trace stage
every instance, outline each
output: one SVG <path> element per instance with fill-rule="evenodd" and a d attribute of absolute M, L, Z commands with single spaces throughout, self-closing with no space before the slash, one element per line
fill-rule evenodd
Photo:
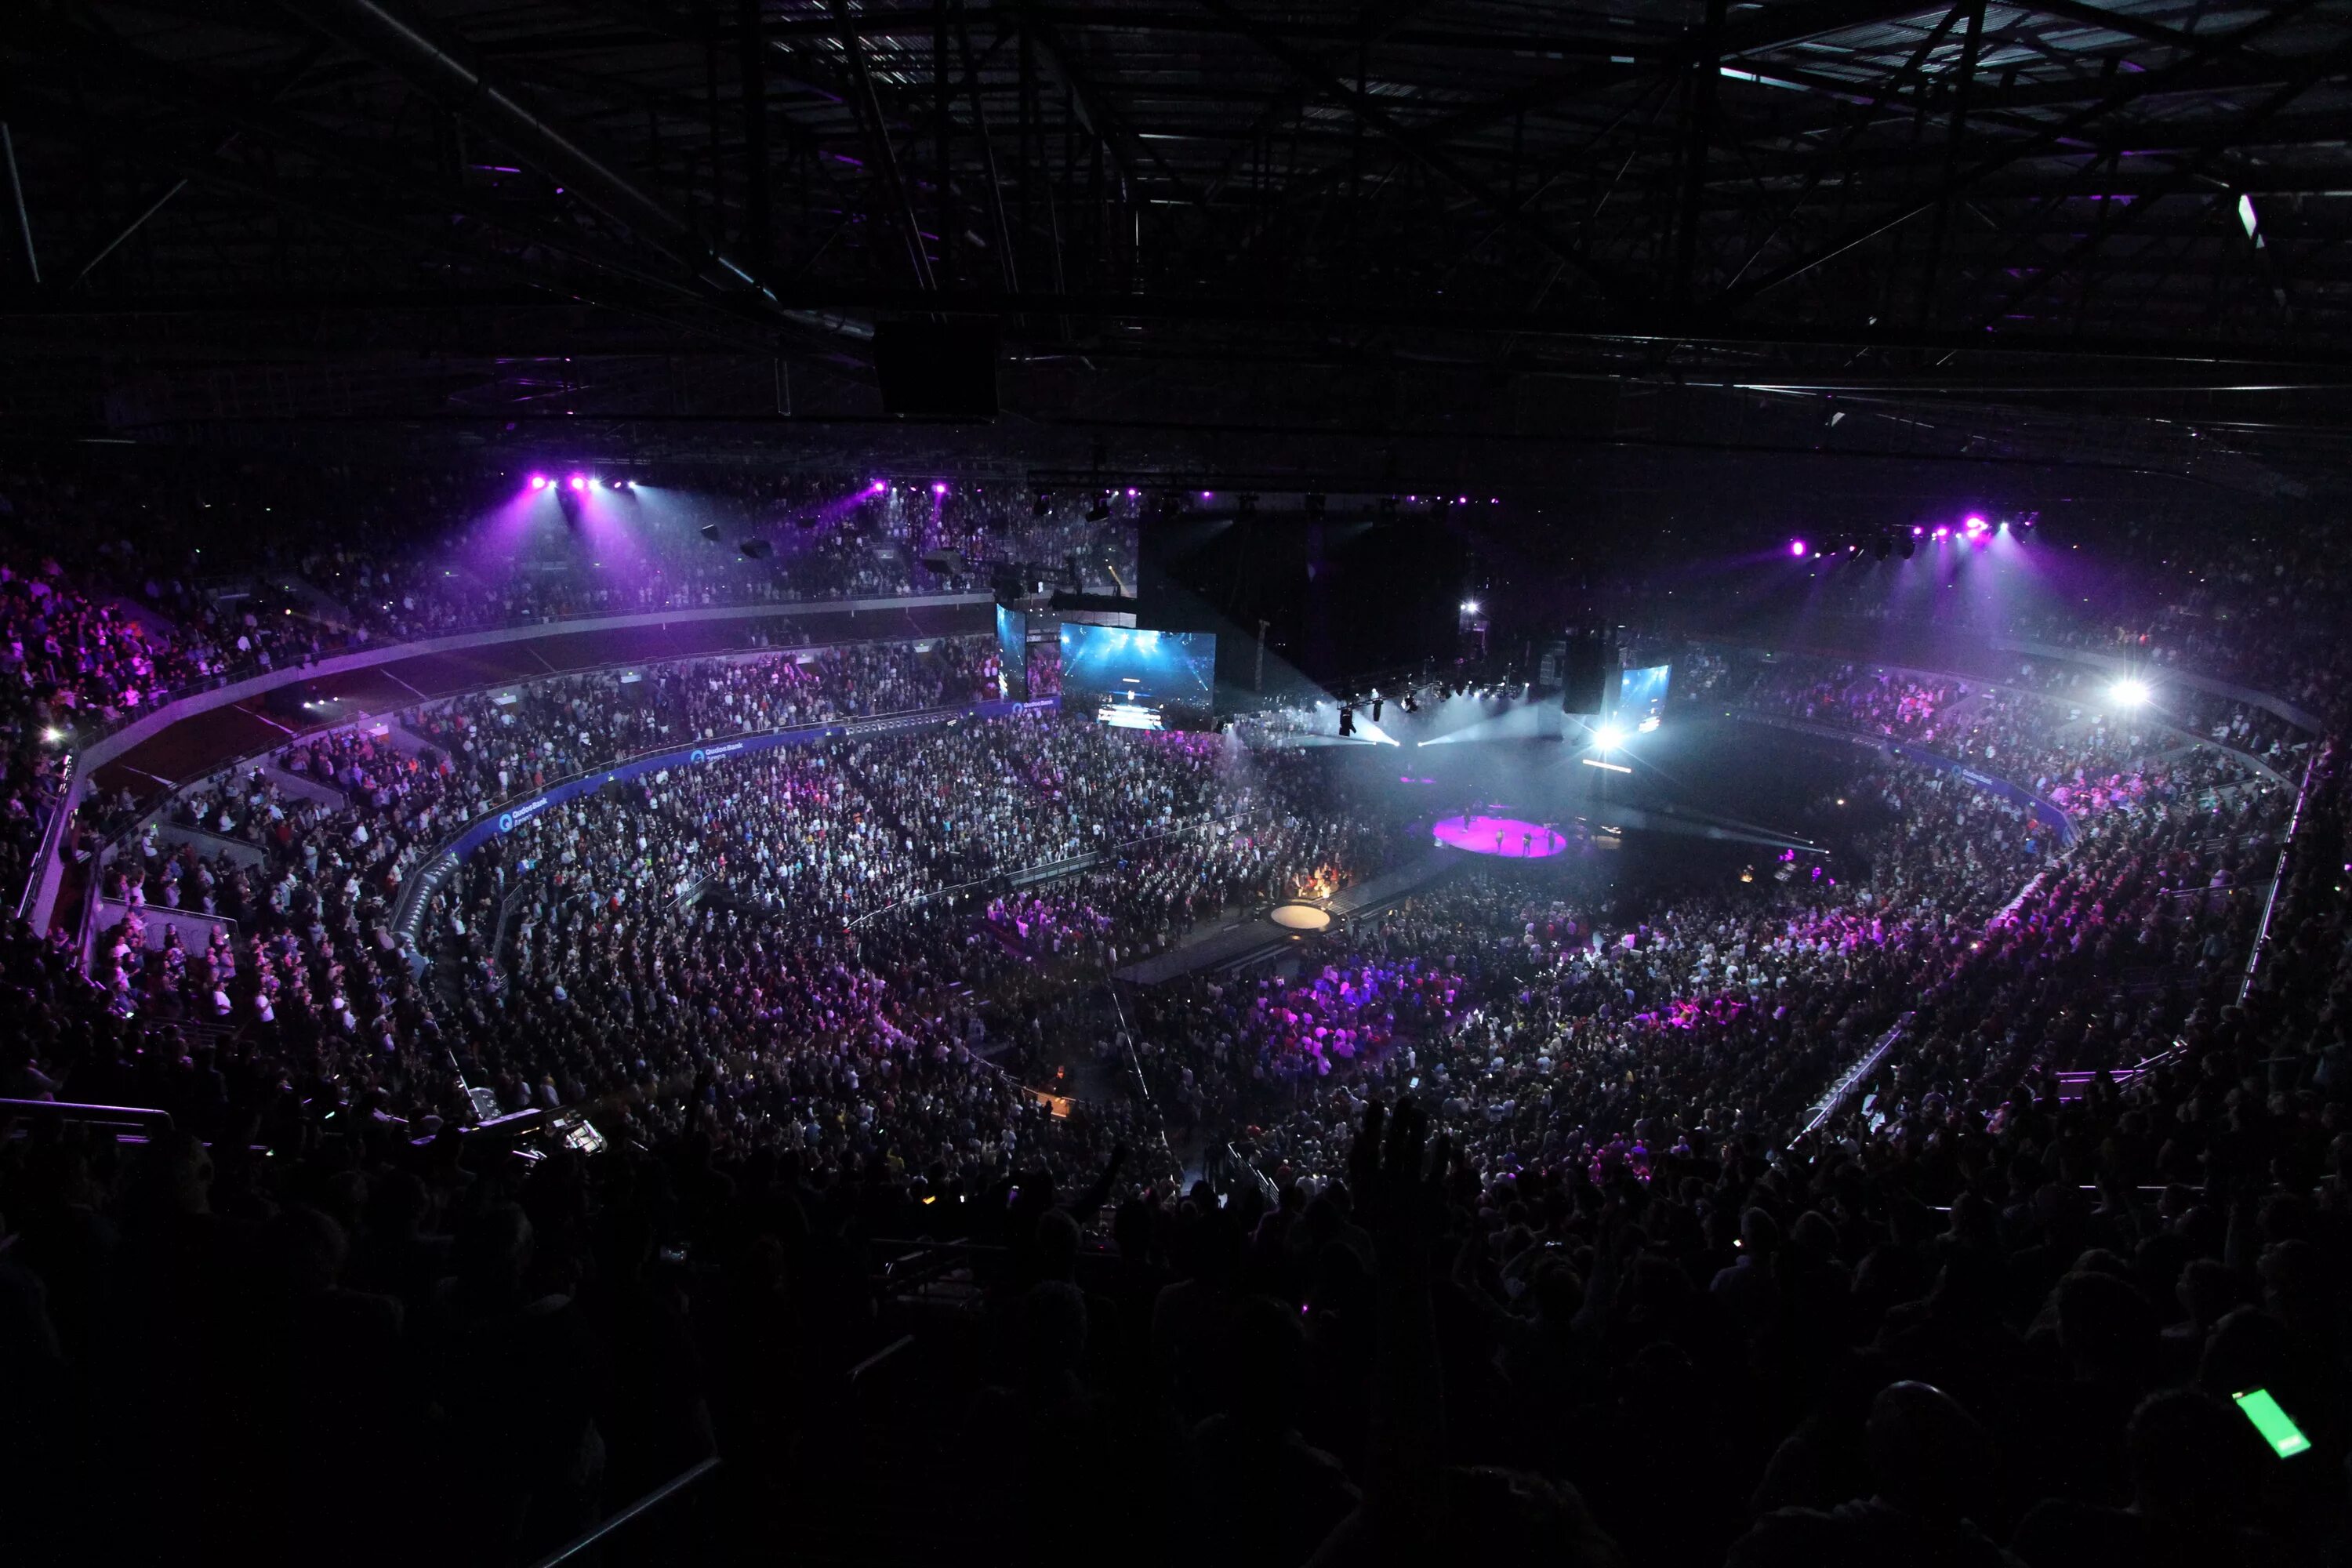
<path fill-rule="evenodd" d="M 1570 843 L 1559 831 L 1548 826 L 1512 817 L 1475 815 L 1438 819 L 1431 828 L 1436 844 L 1476 854 L 1511 858 L 1539 859 L 1565 853 Z"/>

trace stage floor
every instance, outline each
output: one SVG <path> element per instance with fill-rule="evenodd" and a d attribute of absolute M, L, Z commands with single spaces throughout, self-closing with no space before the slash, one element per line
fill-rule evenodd
<path fill-rule="evenodd" d="M 1537 823 L 1508 817 L 1477 815 L 1440 819 L 1432 826 L 1433 836 L 1438 844 L 1476 854 L 1514 858 L 1544 858 L 1565 852 L 1569 846 L 1567 838 L 1557 830 Z"/>

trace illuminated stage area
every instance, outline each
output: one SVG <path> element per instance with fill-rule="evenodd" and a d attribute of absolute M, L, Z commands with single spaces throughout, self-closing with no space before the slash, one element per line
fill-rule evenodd
<path fill-rule="evenodd" d="M 1482 855 L 1531 859 L 1549 858 L 1566 851 L 1570 841 L 1557 830 L 1541 825 L 1515 818 L 1477 815 L 1440 819 L 1433 825 L 1432 832 L 1438 844 Z"/>

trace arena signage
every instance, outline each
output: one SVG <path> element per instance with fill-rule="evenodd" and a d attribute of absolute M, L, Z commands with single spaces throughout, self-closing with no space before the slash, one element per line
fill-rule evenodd
<path fill-rule="evenodd" d="M 558 797 L 551 795 L 540 797 L 499 814 L 496 823 L 497 831 L 502 835 L 526 823 L 547 808 Z"/>

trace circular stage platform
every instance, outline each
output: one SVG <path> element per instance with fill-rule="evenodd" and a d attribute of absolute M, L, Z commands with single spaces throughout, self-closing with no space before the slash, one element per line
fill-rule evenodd
<path fill-rule="evenodd" d="M 1477 854 L 1512 858 L 1544 858 L 1566 852 L 1570 842 L 1557 830 L 1537 823 L 1508 817 L 1476 815 L 1439 819 L 1432 827 L 1437 844 Z"/>
<path fill-rule="evenodd" d="M 1277 906 L 1270 911 L 1270 917 L 1276 924 L 1293 931 L 1308 932 L 1324 931 L 1332 924 L 1332 918 L 1327 910 L 1311 903 L 1295 902 Z"/>

